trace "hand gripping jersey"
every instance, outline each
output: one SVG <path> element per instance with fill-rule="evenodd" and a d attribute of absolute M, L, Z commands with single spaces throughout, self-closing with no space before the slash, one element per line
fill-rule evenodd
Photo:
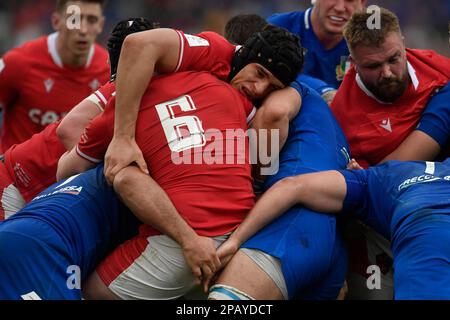
<path fill-rule="evenodd" d="M 450 158 L 443 163 L 433 162 L 408 162 L 390 161 L 385 164 L 364 170 L 342 171 L 347 183 L 347 193 L 344 204 L 343 212 L 349 212 L 354 211 L 357 217 L 392 241 L 392 249 L 394 257 L 394 275 L 395 299 L 450 299 L 450 293 L 450 180 Z"/>
<path fill-rule="evenodd" d="M 56 181 L 56 172 L 59 159 L 63 153 L 67 151 L 58 138 L 56 132 L 59 122 L 48 125 L 43 131 L 33 135 L 30 139 L 22 143 L 14 145 L 5 152 L 4 157 L 5 166 L 9 175 L 13 181 L 15 186 L 20 192 L 25 201 L 28 202 L 38 193 Z M 102 110 L 106 107 L 107 100 L 112 97 L 115 91 L 115 83 L 107 83 L 88 98 Z"/>
<path fill-rule="evenodd" d="M 143 153 L 152 177 L 168 194 L 178 211 L 199 234 L 205 236 L 223 235 L 231 231 L 240 223 L 254 203 L 247 142 L 243 134 L 247 128 L 247 118 L 253 110 L 252 104 L 234 88 L 206 72 L 181 72 L 173 74 L 154 77 L 142 99 L 136 129 L 136 140 Z M 96 163 L 102 160 L 113 134 L 114 108 L 115 98 L 113 98 L 104 113 L 95 119 L 86 129 L 77 148 L 78 155 Z M 151 227 L 144 226 L 144 232 Z"/>
<path fill-rule="evenodd" d="M 445 86 L 450 78 L 450 59 L 439 55 L 432 51 L 415 50 L 407 49 L 408 70 L 412 81 L 402 96 L 392 104 L 384 104 L 375 99 L 365 87 L 357 74 L 354 65 L 347 74 L 331 105 L 332 110 L 348 139 L 353 157 L 364 167 L 377 164 L 385 157 L 395 150 L 401 143 L 417 126 L 426 105 L 436 91 Z"/>
<path fill-rule="evenodd" d="M 109 75 L 108 55 L 106 50 L 97 45 L 92 46 L 86 65 L 78 68 L 63 65 L 56 48 L 58 34 L 56 33 L 27 43 L 20 47 L 9 51 L 0 61 L 0 104 L 3 108 L 3 131 L 2 131 L 0 152 L 4 152 L 11 146 L 29 139 L 33 134 L 41 131 L 49 124 L 59 120 L 73 107 L 96 90 L 103 84 L 107 82 Z"/>
<path fill-rule="evenodd" d="M 336 89 L 338 88 L 344 76 L 346 70 L 347 60 L 349 53 L 347 45 L 343 38 L 336 47 L 326 50 L 315 34 L 312 27 L 311 21 L 312 7 L 303 12 L 298 11 L 294 12 L 274 14 L 266 20 L 270 23 L 285 28 L 296 35 L 300 36 L 302 47 L 306 48 L 305 60 L 303 74 L 319 79 Z"/>

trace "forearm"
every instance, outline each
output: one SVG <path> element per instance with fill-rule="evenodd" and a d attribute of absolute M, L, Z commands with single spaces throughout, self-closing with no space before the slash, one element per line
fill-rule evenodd
<path fill-rule="evenodd" d="M 415 130 L 391 153 L 384 158 L 380 163 L 386 162 L 390 160 L 409 161 L 430 161 L 434 160 L 439 153 L 441 149 L 439 144 L 435 140 L 425 133 L 419 130 Z"/>
<path fill-rule="evenodd" d="M 263 194 L 254 207 L 245 219 L 232 235 L 234 241 L 240 245 L 259 230 L 295 205 L 300 204 L 311 209 L 321 212 L 334 213 L 341 211 L 346 192 L 346 185 L 344 177 L 338 171 L 327 171 L 315 173 L 299 175 L 294 177 L 289 177 L 279 181 Z"/>
<path fill-rule="evenodd" d="M 139 40 L 132 37 L 127 37 L 123 45 L 122 52 L 119 62 L 116 83 L 116 90 L 117 94 L 116 98 L 114 136 L 121 136 L 134 137 L 135 133 L 135 126 L 141 99 L 151 79 L 154 69 L 155 63 L 153 46 L 149 43 L 140 43 Z"/>
<path fill-rule="evenodd" d="M 116 93 L 115 128 L 114 136 L 134 137 L 135 133 L 135 126 L 141 99 L 155 71 L 159 73 L 166 73 L 174 71 L 178 62 L 179 54 L 179 39 L 175 30 L 169 29 L 157 29 L 129 35 L 124 41 L 118 65 L 118 69 L 116 83 Z"/>
<path fill-rule="evenodd" d="M 82 133 L 85 128 L 93 118 L 102 112 L 99 106 L 95 105 L 91 100 L 85 99 L 72 109 L 61 121 L 57 128 L 56 133 L 59 139 L 64 146 L 67 150 L 71 150 L 78 142 Z"/>
<path fill-rule="evenodd" d="M 76 153 L 76 149 L 74 147 L 72 150 L 68 151 L 61 156 L 59 160 L 56 175 L 56 180 L 58 181 L 71 176 L 88 170 L 96 166 L 96 164 L 85 159 L 81 157 Z"/>
<path fill-rule="evenodd" d="M 124 203 L 143 223 L 150 225 L 178 242 L 182 247 L 197 235 L 194 231 L 179 214 L 166 193 L 151 177 L 142 173 L 137 167 L 130 166 L 121 170 L 114 181 L 114 187 Z"/>
<path fill-rule="evenodd" d="M 264 193 L 243 221 L 230 237 L 231 241 L 235 241 L 239 246 L 258 231 L 285 212 L 297 203 L 297 188 L 292 181 L 287 179 L 288 180 L 281 180 Z"/>

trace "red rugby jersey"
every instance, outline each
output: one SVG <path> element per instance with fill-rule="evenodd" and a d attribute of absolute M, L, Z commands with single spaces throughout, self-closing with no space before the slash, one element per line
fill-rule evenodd
<path fill-rule="evenodd" d="M 108 81 L 109 75 L 108 55 L 107 51 L 96 44 L 92 47 L 86 65 L 82 67 L 76 68 L 64 65 L 56 49 L 57 32 L 48 36 L 38 38 L 8 52 L 0 61 L 0 103 L 4 111 L 4 119 L 1 140 L 0 152 L 3 152 L 15 143 L 20 143 L 30 138 L 33 134 L 41 131 L 49 124 L 59 120 L 77 104 Z"/>
<path fill-rule="evenodd" d="M 353 65 L 346 75 L 331 105 L 332 110 L 343 130 L 349 142 L 351 154 L 361 166 L 366 167 L 377 164 L 385 157 L 395 150 L 403 141 L 417 126 L 427 102 L 437 90 L 448 83 L 450 76 L 450 59 L 429 50 L 417 50 L 407 49 L 407 56 L 409 73 L 412 80 L 404 95 L 392 104 L 385 104 L 378 101 L 367 91 L 358 79 L 355 67 Z"/>
<path fill-rule="evenodd" d="M 59 159 L 66 150 L 56 135 L 56 130 L 59 124 L 59 121 L 49 125 L 42 131 L 34 135 L 29 139 L 22 143 L 14 145 L 5 152 L 5 156 L 4 163 L 9 175 L 26 202 L 30 201 L 40 192 L 56 181 L 56 172 Z M 92 102 L 96 103 L 101 110 L 105 109 L 106 103 L 112 96 L 115 90 L 115 83 L 108 83 L 102 87 L 89 97 Z"/>
<path fill-rule="evenodd" d="M 136 127 L 136 140 L 143 153 L 152 177 L 167 193 L 178 211 L 199 234 L 205 236 L 217 236 L 234 230 L 254 204 L 254 198 L 247 140 L 244 136 L 233 136 L 235 129 L 244 133 L 247 128 L 247 117 L 253 110 L 253 105 L 242 95 L 228 84 L 205 72 L 182 72 L 169 75 L 154 77 L 142 99 Z M 93 120 L 83 135 L 77 149 L 79 155 L 91 161 L 98 162 L 102 160 L 113 134 L 114 111 L 115 98 L 112 98 L 105 112 Z M 153 234 L 152 229 L 148 226 L 143 226 L 142 233 Z"/>

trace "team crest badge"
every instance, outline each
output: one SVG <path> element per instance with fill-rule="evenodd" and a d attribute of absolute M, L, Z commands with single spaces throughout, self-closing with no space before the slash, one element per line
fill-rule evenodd
<path fill-rule="evenodd" d="M 92 90 L 93 91 L 97 90 L 100 86 L 100 82 L 96 79 L 94 79 L 89 85 Z"/>
<path fill-rule="evenodd" d="M 54 81 L 53 80 L 49 78 L 44 81 L 44 85 L 47 93 L 49 93 L 52 89 L 54 85 Z"/>
<path fill-rule="evenodd" d="M 346 56 L 341 56 L 340 63 L 340 64 L 336 66 L 336 79 L 339 81 L 343 81 L 344 77 L 346 73 L 350 68 L 350 62 L 348 58 L 350 57 Z"/>

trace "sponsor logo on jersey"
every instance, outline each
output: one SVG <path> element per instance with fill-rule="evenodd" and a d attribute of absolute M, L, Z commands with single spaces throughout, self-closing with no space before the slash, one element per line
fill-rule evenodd
<path fill-rule="evenodd" d="M 380 127 L 381 127 L 389 132 L 393 133 L 392 132 L 392 128 L 391 123 L 389 118 L 384 120 L 383 120 L 380 125 Z"/>
<path fill-rule="evenodd" d="M 185 38 L 186 38 L 190 47 L 209 46 L 209 42 L 205 39 L 201 38 L 200 37 L 187 34 L 185 34 Z"/>
<path fill-rule="evenodd" d="M 92 90 L 93 91 L 97 90 L 100 86 L 101 85 L 98 79 L 93 79 L 95 80 L 91 81 L 89 85 Z"/>
<path fill-rule="evenodd" d="M 441 177 L 437 177 L 433 175 L 425 174 L 426 175 L 422 175 L 407 179 L 399 185 L 398 190 L 399 191 L 406 188 L 416 184 L 422 183 L 426 183 L 439 180 L 443 180 L 442 179 Z M 443 179 L 447 180 L 448 176 Z"/>
<path fill-rule="evenodd" d="M 44 126 L 46 126 L 59 120 L 64 117 L 67 113 L 67 112 L 60 113 L 60 114 L 54 111 L 44 111 L 37 108 L 34 108 L 29 111 L 28 115 L 32 122 L 39 125 Z"/>
<path fill-rule="evenodd" d="M 81 192 L 83 188 L 82 186 L 68 186 L 61 189 L 56 190 L 50 193 L 40 195 L 34 198 L 33 201 L 48 197 L 54 195 L 58 194 L 62 194 L 79 195 Z"/>
<path fill-rule="evenodd" d="M 44 81 L 44 85 L 47 93 L 51 92 L 51 89 L 52 91 L 54 85 L 54 81 L 53 80 L 49 78 Z"/>

